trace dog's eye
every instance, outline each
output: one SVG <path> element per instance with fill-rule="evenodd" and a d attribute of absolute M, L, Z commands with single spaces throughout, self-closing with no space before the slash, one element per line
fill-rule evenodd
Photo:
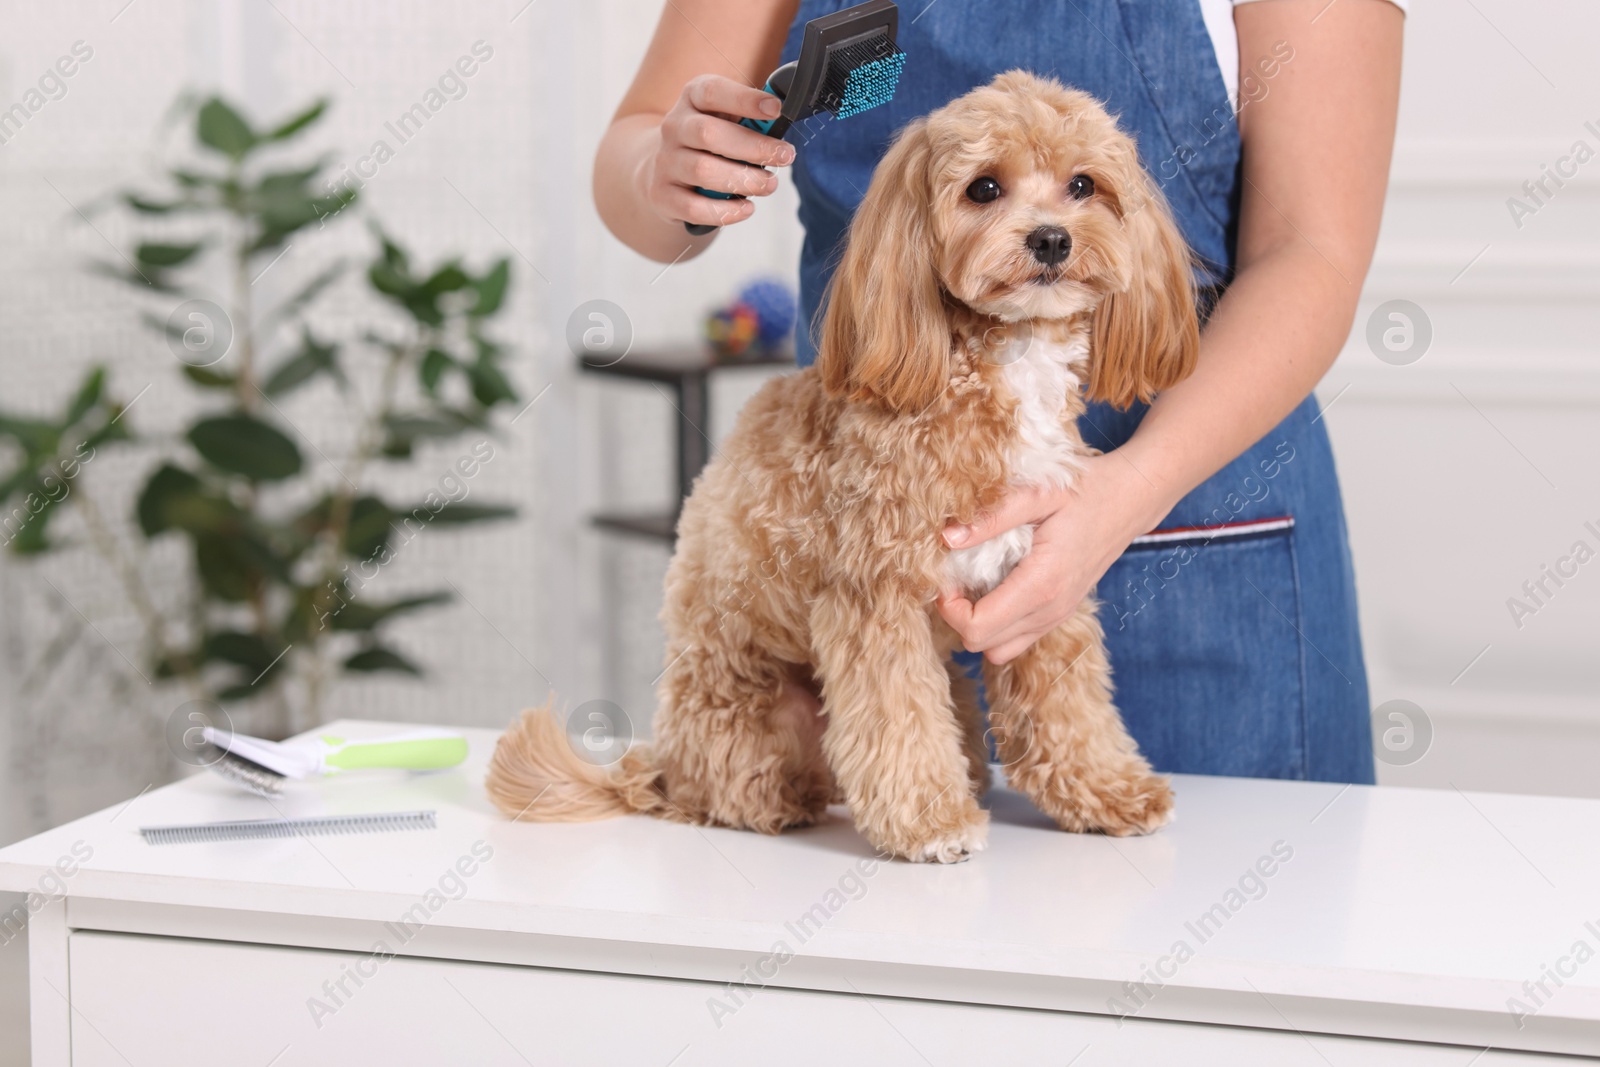
<path fill-rule="evenodd" d="M 1080 174 L 1071 178 L 1067 184 L 1067 190 L 1070 196 L 1076 200 L 1086 199 L 1095 193 L 1095 183 L 1089 176 Z"/>
<path fill-rule="evenodd" d="M 1000 196 L 1002 191 L 998 182 L 991 177 L 984 176 L 977 179 L 968 186 L 966 194 L 969 200 L 979 204 L 992 202 Z"/>

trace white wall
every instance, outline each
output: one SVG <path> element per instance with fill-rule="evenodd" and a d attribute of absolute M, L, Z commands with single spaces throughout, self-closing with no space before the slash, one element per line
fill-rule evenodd
<path fill-rule="evenodd" d="M 132 296 L 80 269 L 105 243 L 72 209 L 151 168 L 150 146 L 165 108 L 183 86 L 220 87 L 266 118 L 326 91 L 337 103 L 318 140 L 338 159 L 352 159 L 473 40 L 490 40 L 497 54 L 457 100 L 367 186 L 367 205 L 425 254 L 512 255 L 517 293 L 505 334 L 519 348 L 515 376 L 525 395 L 551 389 L 515 428 L 475 491 L 521 504 L 519 523 L 429 539 L 395 569 L 394 588 L 431 588 L 447 574 L 468 600 L 405 624 L 398 641 L 434 670 L 429 682 L 349 684 L 333 702 L 338 715 L 497 724 L 553 686 L 569 704 L 606 696 L 647 722 L 660 649 L 655 615 L 664 551 L 595 534 L 583 520 L 597 506 L 667 502 L 669 405 L 648 389 L 579 381 L 561 339 L 566 315 L 583 300 L 604 296 L 627 309 L 642 345 L 695 332 L 701 314 L 756 271 L 791 275 L 800 240 L 787 190 L 703 259 L 663 270 L 630 254 L 603 232 L 587 196 L 591 150 L 648 39 L 658 5 L 652 1 L 319 4 L 304 0 L 26 5 L 0 2 L 0 106 L 8 105 L 75 39 L 91 43 L 96 55 L 0 154 L 0 407 L 52 406 L 88 362 L 110 361 L 124 397 L 152 384 L 133 411 L 140 427 L 171 426 L 193 402 L 160 341 L 139 326 Z M 1400 150 L 1379 258 L 1353 341 L 1322 389 L 1347 488 L 1375 701 L 1410 698 L 1433 717 L 1437 736 L 1429 756 L 1385 780 L 1538 791 L 1597 792 L 1600 563 L 1585 569 L 1518 630 L 1504 603 L 1600 517 L 1593 446 L 1600 389 L 1595 353 L 1599 161 L 1516 229 L 1504 201 L 1582 137 L 1599 93 L 1586 49 L 1600 27 L 1593 5 L 1416 0 L 1410 22 Z M 122 797 L 169 772 L 159 728 L 176 700 L 139 682 L 76 613 L 80 609 L 112 644 L 132 652 L 135 631 L 109 575 L 81 551 L 35 566 L 0 559 L 1 840 Z M 1435 330 L 1431 350 L 1410 367 L 1382 364 L 1363 341 L 1366 310 L 1397 296 L 1423 306 Z M 308 392 L 288 413 L 321 446 L 338 444 L 334 397 Z M 124 513 L 138 464 L 90 471 L 86 486 Z M 325 328 L 350 331 L 372 311 L 354 284 L 329 300 Z M 24 693 L 33 665 L 59 634 L 71 647 L 64 666 Z M 276 267 L 280 292 L 324 254 L 311 240 Z M 750 381 L 727 384 L 711 433 L 723 433 Z M 417 487 L 454 455 L 431 454 L 400 481 Z M 355 228 L 332 240 L 351 255 L 365 252 Z"/>
<path fill-rule="evenodd" d="M 1380 767 L 1383 782 L 1600 796 L 1600 561 L 1583 567 L 1518 627 L 1506 602 L 1581 539 L 1598 552 L 1600 522 L 1600 472 L 1595 463 L 1600 421 L 1600 158 L 1592 160 L 1518 227 L 1506 202 L 1582 141 L 1600 154 L 1600 78 L 1591 48 L 1600 35 L 1600 8 L 1584 3 L 1415 0 L 1408 24 L 1399 143 L 1380 245 L 1353 337 L 1319 392 L 1327 404 L 1350 515 L 1373 700 L 1409 699 L 1427 711 L 1435 728 L 1433 751 L 1409 768 Z M 1421 360 L 1399 367 L 1376 359 L 1363 334 L 1372 310 L 1392 298 L 1420 305 L 1432 324 L 1433 341 Z"/>

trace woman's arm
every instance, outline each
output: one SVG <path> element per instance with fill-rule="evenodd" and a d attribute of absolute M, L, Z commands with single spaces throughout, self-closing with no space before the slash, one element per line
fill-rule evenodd
<path fill-rule="evenodd" d="M 791 145 L 737 125 L 737 118 L 773 118 L 778 101 L 758 88 L 776 65 L 798 0 L 668 0 L 645 57 L 600 144 L 595 160 L 593 194 L 601 217 L 613 234 L 634 250 L 661 263 L 694 257 L 710 244 L 715 233 L 695 238 L 684 230 L 684 220 L 721 226 L 742 221 L 754 212 L 752 200 L 719 200 L 694 193 L 694 186 L 757 197 L 775 191 L 778 179 L 763 167 L 787 165 L 795 156 Z"/>
<path fill-rule="evenodd" d="M 1256 442 L 1306 397 L 1334 361 L 1349 332 L 1379 227 L 1396 121 L 1404 15 L 1386 0 L 1272 0 L 1236 8 L 1241 65 L 1246 68 L 1284 41 L 1295 55 L 1239 115 L 1244 177 L 1235 277 L 1203 333 L 1197 370 L 1189 379 L 1158 397 L 1127 444 L 1093 460 L 1075 489 L 1059 493 L 1018 492 L 973 527 L 950 527 L 944 535 L 953 547 L 971 545 L 1025 523 L 1039 522 L 1032 551 L 997 589 L 976 603 L 947 593 L 939 608 L 967 645 L 997 663 L 1011 660 L 1067 616 L 1135 537 L 1155 526 L 1183 496 Z"/>

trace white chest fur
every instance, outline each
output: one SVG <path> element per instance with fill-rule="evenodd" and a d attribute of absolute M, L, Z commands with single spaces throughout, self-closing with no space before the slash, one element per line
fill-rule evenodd
<path fill-rule="evenodd" d="M 1087 453 L 1077 433 L 1063 420 L 1067 401 L 1081 384 L 1073 366 L 1087 360 L 1087 337 L 1077 337 L 1061 344 L 1034 339 L 1018 358 L 1004 367 L 1003 378 L 1016 400 L 1014 436 L 1007 458 L 1009 483 L 1015 487 L 1064 487 L 1071 484 Z M 971 596 L 980 596 L 992 590 L 1030 552 L 1034 527 L 1025 524 L 974 547 L 952 551 L 948 558 L 949 577 L 956 587 Z"/>

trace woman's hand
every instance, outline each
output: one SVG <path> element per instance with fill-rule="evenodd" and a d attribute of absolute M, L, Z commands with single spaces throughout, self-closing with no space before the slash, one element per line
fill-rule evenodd
<path fill-rule="evenodd" d="M 714 232 L 698 236 L 686 234 L 683 222 L 720 226 L 750 218 L 754 205 L 748 200 L 719 200 L 694 193 L 694 186 L 750 196 L 769 195 L 777 181 L 764 167 L 785 165 L 795 158 L 790 145 L 737 125 L 738 118 L 773 118 L 776 98 L 753 87 L 777 66 L 800 0 L 676 0 L 661 6 L 660 20 L 639 68 L 598 146 L 592 174 L 595 204 L 609 231 L 631 249 L 659 263 L 672 264 L 697 257 L 715 241 Z"/>
<path fill-rule="evenodd" d="M 972 547 L 1018 526 L 1037 523 L 1030 552 L 998 587 L 975 603 L 950 590 L 937 601 L 940 612 L 970 651 L 983 651 L 989 661 L 999 664 L 1010 661 L 1067 618 L 1134 538 L 1147 531 L 1167 509 L 1155 504 L 1156 494 L 1128 459 L 1112 453 L 1091 458 L 1073 488 L 1064 490 L 1014 490 L 993 512 L 983 515 L 971 526 L 950 525 L 943 534 L 951 549 Z"/>
<path fill-rule="evenodd" d="M 704 74 L 690 80 L 660 123 L 660 146 L 643 160 L 639 170 L 640 192 L 652 211 L 664 220 L 724 226 L 749 218 L 755 208 L 749 199 L 730 200 L 707 197 L 695 192 L 696 187 L 750 197 L 768 196 L 778 188 L 778 178 L 765 168 L 791 164 L 796 152 L 791 145 L 738 124 L 740 118 L 767 120 L 777 117 L 781 105 L 777 97 L 719 75 Z"/>

